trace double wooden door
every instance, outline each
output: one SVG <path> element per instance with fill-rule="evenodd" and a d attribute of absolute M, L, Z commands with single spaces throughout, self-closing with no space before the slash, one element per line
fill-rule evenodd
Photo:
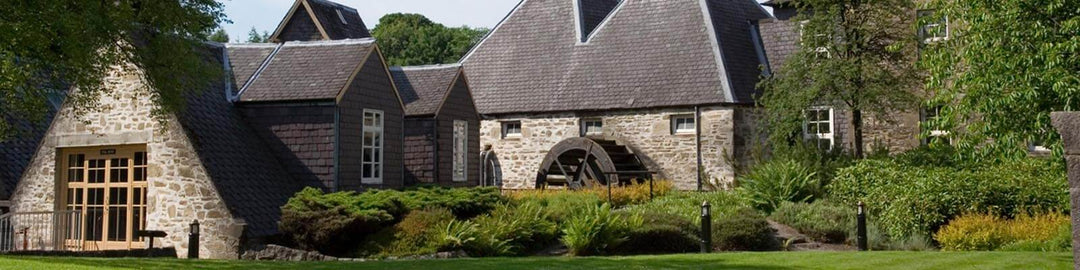
<path fill-rule="evenodd" d="M 67 244 L 86 250 L 106 250 L 143 248 L 143 240 L 134 236 L 135 231 L 142 230 L 146 224 L 147 171 L 148 167 L 147 153 L 144 146 L 113 146 L 105 147 L 63 149 L 60 163 L 65 165 L 61 178 L 65 182 L 61 189 L 63 196 L 56 196 L 63 199 L 61 205 L 67 210 L 81 213 L 78 219 L 70 222 L 71 226 L 67 231 Z"/>

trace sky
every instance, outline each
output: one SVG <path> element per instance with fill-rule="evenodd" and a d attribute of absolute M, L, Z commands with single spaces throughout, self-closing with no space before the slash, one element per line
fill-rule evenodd
<path fill-rule="evenodd" d="M 481 27 L 492 28 L 509 13 L 519 1 L 515 0 L 331 0 L 357 9 L 368 28 L 373 28 L 383 15 L 393 13 L 419 13 L 438 23 L 453 27 L 465 25 L 472 27 Z M 224 24 L 224 28 L 229 35 L 232 42 L 239 42 L 246 41 L 248 33 L 253 26 L 260 32 L 264 31 L 273 32 L 291 7 L 295 0 L 220 0 L 224 3 L 226 15 L 232 24 Z"/>

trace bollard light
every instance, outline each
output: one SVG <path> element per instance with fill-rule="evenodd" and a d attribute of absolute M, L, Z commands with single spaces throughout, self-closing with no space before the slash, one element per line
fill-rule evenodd
<path fill-rule="evenodd" d="M 858 208 L 857 213 L 857 247 L 859 251 L 867 251 L 868 249 L 867 231 L 866 216 L 864 208 L 864 202 L 859 201 L 857 205 Z"/>
<path fill-rule="evenodd" d="M 701 207 L 701 253 L 707 253 L 711 252 L 712 248 L 711 229 L 711 207 L 708 201 L 704 201 Z"/>
<path fill-rule="evenodd" d="M 199 251 L 200 225 L 197 219 L 190 224 L 190 230 L 188 248 L 188 259 L 199 259 Z"/>

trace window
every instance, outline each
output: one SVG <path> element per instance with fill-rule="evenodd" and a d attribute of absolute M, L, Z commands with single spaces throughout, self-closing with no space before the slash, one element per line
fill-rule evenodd
<path fill-rule="evenodd" d="M 468 129 L 468 122 L 461 120 L 454 120 L 453 133 L 453 181 L 457 182 L 466 181 L 467 179 L 467 154 L 468 150 L 467 146 L 468 134 L 467 127 Z"/>
<path fill-rule="evenodd" d="M 820 149 L 831 150 L 834 145 L 833 109 L 828 107 L 811 108 L 805 112 L 806 120 L 804 124 L 804 137 L 807 141 L 815 145 Z"/>
<path fill-rule="evenodd" d="M 932 141 L 941 141 L 947 143 L 949 142 L 947 138 L 950 132 L 938 128 L 944 123 L 940 115 L 943 107 L 944 106 L 938 105 L 937 106 L 933 106 L 923 109 L 921 120 L 923 128 L 928 128 L 927 137 L 923 140 L 923 144 L 928 144 Z"/>
<path fill-rule="evenodd" d="M 831 58 L 831 55 L 826 46 L 822 43 L 828 41 L 828 35 L 824 34 L 815 34 L 813 38 L 808 41 L 812 44 L 822 45 L 816 48 L 815 51 L 817 56 L 823 58 Z M 808 40 L 805 36 L 806 27 L 810 21 L 808 20 L 800 21 L 799 29 L 800 39 L 800 45 L 804 45 Z"/>
<path fill-rule="evenodd" d="M 948 39 L 949 34 L 948 19 L 946 16 L 937 16 L 935 10 L 919 10 L 917 14 L 919 25 L 919 37 L 925 43 L 930 43 Z"/>
<path fill-rule="evenodd" d="M 369 110 L 365 109 L 363 113 L 363 125 L 362 176 L 361 183 L 366 184 L 381 184 L 383 173 L 383 123 L 383 112 L 376 110 Z"/>
<path fill-rule="evenodd" d="M 502 122 L 502 136 L 505 140 L 505 138 L 518 138 L 522 136 L 522 125 L 520 121 L 510 121 L 508 122 Z"/>
<path fill-rule="evenodd" d="M 581 136 L 594 135 L 603 135 L 603 122 L 601 118 L 585 118 L 580 120 L 581 124 Z"/>
<path fill-rule="evenodd" d="M 343 15 L 341 10 L 339 9 L 337 9 L 336 12 L 338 16 L 342 23 L 347 25 L 348 23 Z"/>
<path fill-rule="evenodd" d="M 695 123 L 695 119 L 693 115 L 677 115 L 671 117 L 671 122 L 672 134 L 691 134 L 695 132 L 696 128 Z"/>
<path fill-rule="evenodd" d="M 66 149 L 61 150 L 61 159 L 57 162 L 66 169 L 62 171 L 61 179 L 65 179 L 57 196 L 64 210 L 80 213 L 81 219 L 72 221 L 72 225 L 63 232 L 66 247 L 94 248 L 108 250 L 142 248 L 143 239 L 134 236 L 134 232 L 144 229 L 146 223 L 147 155 L 144 147 L 122 146 Z"/>

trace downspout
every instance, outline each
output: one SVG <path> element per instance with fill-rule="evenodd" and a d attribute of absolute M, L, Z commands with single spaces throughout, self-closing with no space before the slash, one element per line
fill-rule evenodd
<path fill-rule="evenodd" d="M 334 182 L 333 184 L 332 191 L 341 191 L 340 166 L 340 156 L 341 152 L 340 133 L 341 128 L 340 125 L 341 119 L 340 114 L 341 106 L 335 106 L 334 123 L 334 133 L 333 146 L 334 144 L 333 152 L 333 163 L 334 167 L 333 172 L 334 176 L 333 177 Z"/>
<path fill-rule="evenodd" d="M 703 167 L 702 165 L 701 142 L 701 134 L 700 111 L 700 106 L 694 106 L 695 134 L 696 160 L 696 172 L 698 188 L 698 191 L 703 191 L 703 186 L 702 171 Z"/>

